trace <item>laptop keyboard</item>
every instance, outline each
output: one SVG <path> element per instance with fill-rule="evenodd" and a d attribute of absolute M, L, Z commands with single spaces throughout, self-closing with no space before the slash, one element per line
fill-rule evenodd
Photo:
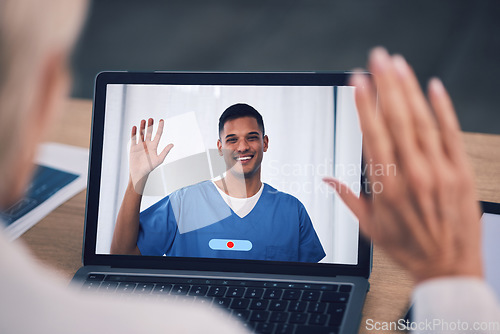
<path fill-rule="evenodd" d="M 203 279 L 194 279 L 177 277 L 89 274 L 81 289 L 92 291 L 102 291 L 123 296 L 133 294 L 145 298 L 157 299 L 167 295 L 174 296 L 191 296 L 203 303 L 226 309 L 237 318 L 241 319 L 250 330 L 259 333 L 338 333 L 341 325 L 352 288 L 352 284 L 314 284 L 274 281 Z"/>

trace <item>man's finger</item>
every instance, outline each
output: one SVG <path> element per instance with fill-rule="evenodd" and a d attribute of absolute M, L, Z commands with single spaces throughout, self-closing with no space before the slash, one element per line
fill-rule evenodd
<path fill-rule="evenodd" d="M 369 221 L 370 213 L 370 206 L 367 200 L 362 197 L 358 197 L 350 190 L 348 186 L 338 180 L 334 178 L 328 177 L 324 177 L 323 181 L 332 187 L 337 193 L 342 200 L 346 205 L 358 219 L 361 232 L 369 237 L 371 234 Z"/>
<path fill-rule="evenodd" d="M 140 129 L 140 138 L 141 142 L 144 142 L 144 135 L 146 122 L 145 120 L 141 120 Z"/>
<path fill-rule="evenodd" d="M 131 132 L 131 144 L 132 146 L 137 144 L 137 127 L 135 126 L 133 126 Z"/>
<path fill-rule="evenodd" d="M 154 140 L 154 142 L 158 143 L 162 135 L 164 126 L 164 120 L 162 119 L 160 119 L 157 130 Z"/>
<path fill-rule="evenodd" d="M 151 140 L 153 128 L 154 121 L 153 118 L 149 118 L 146 132 L 146 140 L 149 141 Z"/>
<path fill-rule="evenodd" d="M 161 162 L 163 162 L 170 151 L 173 147 L 174 146 L 173 144 L 169 144 L 163 149 L 159 156 Z"/>

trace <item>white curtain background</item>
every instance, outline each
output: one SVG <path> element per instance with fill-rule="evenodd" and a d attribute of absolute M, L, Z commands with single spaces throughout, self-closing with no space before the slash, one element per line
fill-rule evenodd
<path fill-rule="evenodd" d="M 359 196 L 361 189 L 360 181 L 361 177 L 362 143 L 362 136 L 356 107 L 354 97 L 354 87 L 337 87 L 336 111 L 335 148 L 335 176 L 345 183 Z M 359 223 L 357 219 L 342 201 L 336 197 L 335 200 L 334 222 L 333 224 L 335 237 L 333 246 L 334 262 L 349 264 L 357 264 L 357 255 L 359 231 Z"/>
<path fill-rule="evenodd" d="M 341 141 L 347 150 L 355 153 L 335 158 L 335 163 L 345 163 L 359 152 L 356 143 L 351 151 L 350 140 L 361 135 L 355 131 L 341 131 L 348 140 L 335 138 L 335 128 L 352 129 L 352 110 L 346 100 L 352 99 L 348 89 L 337 102 L 337 107 L 343 100 L 346 107 L 342 110 L 337 109 L 337 118 L 346 122 L 345 126 L 339 124 L 335 125 L 334 87 L 252 86 L 186 86 L 164 85 L 108 85 L 107 94 L 104 142 L 97 243 L 96 253 L 108 254 L 115 222 L 128 179 L 128 154 L 131 128 L 143 119 L 153 118 L 156 125 L 161 118 L 165 119 L 165 127 L 159 150 L 169 143 L 173 143 L 174 147 L 164 162 L 149 178 L 141 209 L 145 209 L 175 189 L 219 175 L 224 163 L 214 158 L 218 136 L 218 119 L 225 109 L 234 103 L 248 103 L 262 114 L 266 133 L 269 137 L 269 149 L 264 155 L 262 166 L 262 180 L 281 191 L 292 194 L 303 203 L 309 214 L 327 255 L 322 262 L 357 263 L 357 224 L 347 212 L 338 212 L 335 195 L 322 182 L 321 177 L 334 174 L 334 150 L 338 150 Z"/>

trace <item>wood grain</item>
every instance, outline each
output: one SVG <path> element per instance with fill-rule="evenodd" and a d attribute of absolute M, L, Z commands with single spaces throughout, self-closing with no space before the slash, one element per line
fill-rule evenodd
<path fill-rule="evenodd" d="M 69 280 L 81 265 L 82 246 L 84 222 L 85 190 L 62 205 L 23 235 L 20 239 L 29 247 L 37 259 L 46 265 L 52 267 Z M 365 321 L 370 318 L 376 321 L 397 321 L 405 314 L 413 286 L 413 283 L 408 274 L 387 257 L 381 249 L 374 247 L 373 270 L 370 280 L 371 289 L 367 296 L 360 328 L 360 333 L 368 333 L 365 327 Z M 479 199 L 489 201 L 500 202 L 500 136 L 474 133 L 464 133 L 463 137 L 467 152 L 475 172 Z M 91 113 L 92 109 L 91 101 L 83 100 L 71 100 L 67 103 L 59 124 L 48 136 L 49 141 L 59 142 L 88 148 L 90 140 Z"/>

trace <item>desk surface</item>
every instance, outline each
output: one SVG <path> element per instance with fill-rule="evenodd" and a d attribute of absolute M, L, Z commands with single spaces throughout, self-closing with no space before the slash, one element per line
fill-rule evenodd
<path fill-rule="evenodd" d="M 62 205 L 23 235 L 20 239 L 26 243 L 36 257 L 43 263 L 54 268 L 69 280 L 81 265 L 81 258 L 84 223 L 85 190 Z M 387 257 L 380 248 L 374 247 L 373 270 L 370 280 L 371 289 L 367 296 L 360 328 L 360 333 L 366 333 L 365 320 L 369 318 L 378 321 L 397 321 L 405 312 L 411 293 L 413 283 L 407 274 Z M 500 202 L 500 136 L 470 133 L 464 133 L 464 139 L 466 146 L 467 152 L 475 170 L 479 199 L 487 201 Z M 91 101 L 85 100 L 69 100 L 59 121 L 46 140 L 89 148 L 90 139 L 91 114 L 92 106 Z"/>

